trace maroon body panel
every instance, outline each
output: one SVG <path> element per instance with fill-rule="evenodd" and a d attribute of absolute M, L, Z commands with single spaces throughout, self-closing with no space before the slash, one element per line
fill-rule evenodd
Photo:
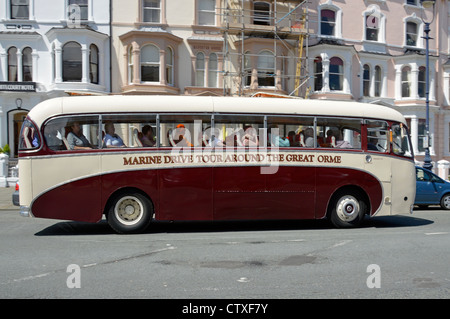
<path fill-rule="evenodd" d="M 55 188 L 47 192 L 36 198 L 32 205 L 32 212 L 35 217 L 66 220 L 72 220 L 88 222 L 96 222 L 101 219 L 103 210 L 101 199 L 101 195 L 102 185 L 100 176 L 93 177 L 71 182 Z"/>
<path fill-rule="evenodd" d="M 283 219 L 314 218 L 314 195 L 315 183 L 314 168 L 286 167 L 279 167 L 277 174 L 261 174 L 261 167 L 228 167 L 214 169 L 214 220 L 243 219 Z"/>
<path fill-rule="evenodd" d="M 151 170 L 142 170 L 112 173 L 71 182 L 51 190 L 37 198 L 33 204 L 32 211 L 36 217 L 95 222 L 100 220 L 107 202 L 114 193 L 126 188 L 139 190 L 147 194 L 153 202 L 156 220 L 189 220 L 308 219 L 325 217 L 329 201 L 336 190 L 345 186 L 356 185 L 366 192 L 370 201 L 371 214 L 375 213 L 381 204 L 383 194 L 380 182 L 370 174 L 357 170 L 342 168 L 281 166 L 276 174 L 261 174 L 260 167 L 256 166 L 238 167 L 229 167 L 184 168 Z"/>
<path fill-rule="evenodd" d="M 212 168 L 209 167 L 205 168 L 193 168 L 163 169 L 158 171 L 159 175 L 159 190 L 160 194 L 159 201 L 159 210 L 156 214 L 156 219 L 167 220 L 212 220 L 213 203 L 212 188 Z"/>

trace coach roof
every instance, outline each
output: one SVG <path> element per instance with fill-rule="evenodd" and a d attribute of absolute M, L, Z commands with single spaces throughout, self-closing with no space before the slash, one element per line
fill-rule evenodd
<path fill-rule="evenodd" d="M 167 96 L 89 96 L 56 98 L 42 102 L 30 111 L 29 116 L 40 126 L 46 119 L 57 115 L 76 114 L 122 113 L 126 112 L 137 113 L 166 113 L 171 112 L 208 113 L 212 112 L 221 113 L 277 114 L 358 117 L 364 118 L 385 119 L 405 123 L 404 117 L 397 111 L 391 108 L 379 105 L 345 101 L 313 100 L 274 98 L 224 97 Z"/>

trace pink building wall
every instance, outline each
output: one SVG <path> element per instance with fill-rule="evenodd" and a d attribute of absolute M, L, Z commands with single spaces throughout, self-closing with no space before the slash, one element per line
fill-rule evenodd
<path fill-rule="evenodd" d="M 410 128 L 417 160 L 423 160 L 424 151 L 423 142 L 426 111 L 424 89 L 424 78 L 426 62 L 423 19 L 429 21 L 433 18 L 433 9 L 423 9 L 418 0 L 312 0 L 309 6 L 310 27 L 313 31 L 309 44 L 310 74 L 314 74 L 314 58 L 322 57 L 324 83 L 330 80 L 328 63 L 333 63 L 333 58 L 337 57 L 343 60 L 343 75 L 345 79 L 343 88 L 335 90 L 324 84 L 320 90 L 313 90 L 311 98 L 345 99 L 387 105 L 400 111 L 408 121 Z M 434 162 L 443 159 L 450 160 L 449 137 L 450 132 L 449 93 L 449 75 L 450 71 L 449 52 L 449 0 L 437 0 L 430 35 L 429 45 L 430 49 L 430 131 L 432 138 L 431 154 Z M 332 34 L 328 34 L 324 26 L 324 17 L 330 16 L 329 10 L 335 13 L 331 20 L 334 27 Z M 375 68 L 381 69 L 381 88 L 375 94 Z M 376 29 L 374 39 L 366 39 L 368 29 Z M 370 77 L 366 82 L 368 89 L 364 91 L 364 77 Z M 314 79 L 309 83 L 314 89 Z M 411 42 L 411 33 L 416 42 Z M 409 90 L 403 89 L 409 85 Z"/>

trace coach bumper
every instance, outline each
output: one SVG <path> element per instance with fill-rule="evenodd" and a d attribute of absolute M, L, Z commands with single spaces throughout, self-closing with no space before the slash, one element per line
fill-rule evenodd
<path fill-rule="evenodd" d="M 32 215 L 31 208 L 27 206 L 20 206 L 20 215 L 23 217 L 35 217 Z"/>

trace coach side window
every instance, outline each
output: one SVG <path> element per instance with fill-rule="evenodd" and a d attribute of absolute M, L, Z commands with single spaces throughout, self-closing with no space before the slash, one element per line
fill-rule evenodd
<path fill-rule="evenodd" d="M 157 147 L 157 129 L 156 114 L 146 114 L 142 115 L 138 114 L 116 114 L 114 115 L 102 115 L 102 148 L 108 148 L 153 147 Z"/>
<path fill-rule="evenodd" d="M 172 114 L 160 115 L 160 129 L 161 147 L 179 147 L 183 148 L 202 147 L 206 147 L 208 142 L 204 133 L 206 131 L 211 127 L 211 116 L 198 114 L 184 115 Z"/>
<path fill-rule="evenodd" d="M 222 143 L 224 147 L 246 147 L 253 148 L 265 146 L 265 135 L 263 134 L 264 130 L 264 116 L 244 115 L 215 115 L 215 129 L 217 134 L 216 138 L 218 143 Z"/>
<path fill-rule="evenodd" d="M 48 148 L 54 151 L 68 150 L 68 145 L 64 141 L 66 137 L 65 134 L 65 128 L 67 125 L 67 118 L 57 118 L 51 120 L 45 124 L 44 129 L 44 137 Z"/>
<path fill-rule="evenodd" d="M 380 152 L 385 153 L 389 153 L 390 149 L 388 138 L 389 134 L 389 126 L 387 122 L 383 121 L 367 120 L 367 150 L 370 151 Z"/>
<path fill-rule="evenodd" d="M 38 131 L 34 124 L 30 121 L 27 118 L 23 123 L 20 137 L 19 148 L 21 150 L 26 150 L 37 149 L 41 146 L 41 142 L 39 138 Z"/>
<path fill-rule="evenodd" d="M 317 139 L 319 147 L 335 148 L 361 149 L 361 120 L 336 118 L 317 118 Z"/>
<path fill-rule="evenodd" d="M 411 146 L 407 129 L 402 123 L 392 125 L 392 150 L 394 154 L 403 156 L 408 157 L 413 157 L 413 152 Z"/>
<path fill-rule="evenodd" d="M 74 116 L 72 117 L 63 117 L 52 119 L 44 124 L 44 136 L 46 144 L 49 149 L 54 151 L 73 150 L 86 150 L 98 148 L 99 142 L 99 116 Z"/>
<path fill-rule="evenodd" d="M 268 116 L 267 122 L 268 146 L 277 147 L 306 147 L 306 139 L 308 139 L 308 147 L 314 147 L 314 118 L 310 117 L 284 117 Z"/>

